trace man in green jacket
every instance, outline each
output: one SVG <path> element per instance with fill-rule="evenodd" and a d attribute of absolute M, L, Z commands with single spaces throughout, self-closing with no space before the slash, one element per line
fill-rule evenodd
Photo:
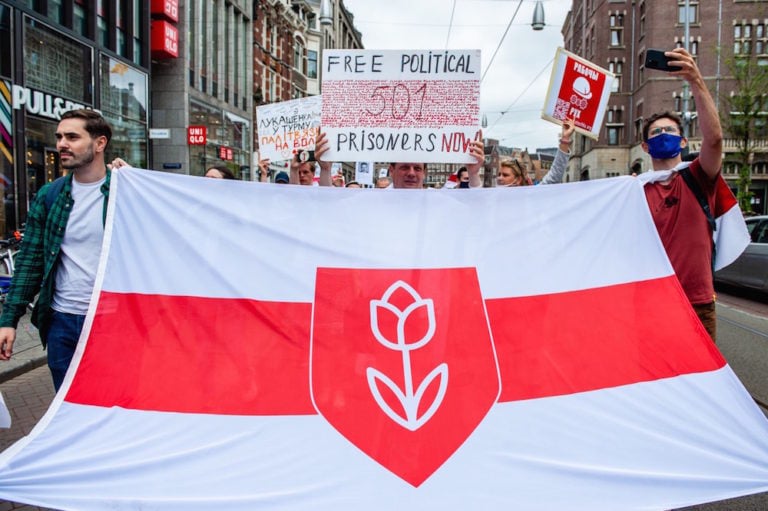
<path fill-rule="evenodd" d="M 109 191 L 110 173 L 105 163 L 105 151 L 112 135 L 111 127 L 99 113 L 83 109 L 63 113 L 56 132 L 61 167 L 69 172 L 60 182 L 48 183 L 40 189 L 29 211 L 23 243 L 17 256 L 15 274 L 0 317 L 0 361 L 11 358 L 18 322 L 35 295 L 40 293 L 32 315 L 32 323 L 38 327 L 43 345 L 48 348 L 48 363 L 56 391 L 61 386 L 77 345 L 94 286 L 104 231 L 104 222 Z"/>

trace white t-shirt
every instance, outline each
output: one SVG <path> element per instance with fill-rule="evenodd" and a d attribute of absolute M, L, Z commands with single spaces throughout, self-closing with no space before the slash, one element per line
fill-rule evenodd
<path fill-rule="evenodd" d="M 80 183 L 74 177 L 72 183 L 72 197 L 74 201 L 61 246 L 59 265 L 55 277 L 55 290 L 51 307 L 56 311 L 83 315 L 87 312 L 96 276 L 104 232 L 103 221 L 103 205 L 104 197 L 101 192 L 101 187 L 105 181 L 106 177 L 97 182 L 84 184 Z"/>

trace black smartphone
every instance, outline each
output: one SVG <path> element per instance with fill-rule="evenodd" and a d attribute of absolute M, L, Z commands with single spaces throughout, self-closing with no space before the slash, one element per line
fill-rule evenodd
<path fill-rule="evenodd" d="M 650 49 L 646 51 L 645 68 L 654 69 L 668 72 L 681 70 L 679 66 L 670 66 L 669 62 L 671 58 L 664 55 L 665 51 L 661 50 Z"/>
<path fill-rule="evenodd" d="M 315 158 L 315 151 L 302 150 L 297 152 L 295 157 L 296 161 L 301 163 L 308 162 L 312 162 L 316 161 Z"/>

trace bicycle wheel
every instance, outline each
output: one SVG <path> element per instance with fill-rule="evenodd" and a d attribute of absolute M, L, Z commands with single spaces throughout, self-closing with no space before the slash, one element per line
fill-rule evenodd
<path fill-rule="evenodd" d="M 0 253 L 0 275 L 12 276 L 13 272 L 12 259 L 11 260 L 12 254 L 8 251 L 4 251 L 6 252 Z"/>

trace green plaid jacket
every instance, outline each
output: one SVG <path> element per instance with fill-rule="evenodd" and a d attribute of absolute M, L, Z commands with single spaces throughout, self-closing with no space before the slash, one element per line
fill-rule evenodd
<path fill-rule="evenodd" d="M 39 330 L 44 346 L 48 327 L 52 312 L 51 306 L 53 295 L 56 269 L 58 265 L 60 249 L 63 237 L 74 202 L 71 194 L 73 173 L 65 178 L 64 186 L 47 212 L 44 200 L 51 183 L 46 184 L 39 190 L 27 216 L 27 221 L 21 248 L 15 259 L 15 269 L 10 290 L 7 295 L 0 318 L 0 327 L 11 327 L 16 328 L 28 305 L 39 292 L 38 299 L 32 313 L 32 322 Z M 108 169 L 106 179 L 100 190 L 104 196 L 103 218 L 105 221 L 111 173 Z"/>

